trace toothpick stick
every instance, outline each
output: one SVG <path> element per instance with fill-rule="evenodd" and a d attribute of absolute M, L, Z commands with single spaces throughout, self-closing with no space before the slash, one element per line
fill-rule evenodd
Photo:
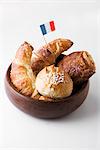
<path fill-rule="evenodd" d="M 47 45 L 48 44 L 46 40 L 44 34 L 43 37 L 46 44 Z"/>

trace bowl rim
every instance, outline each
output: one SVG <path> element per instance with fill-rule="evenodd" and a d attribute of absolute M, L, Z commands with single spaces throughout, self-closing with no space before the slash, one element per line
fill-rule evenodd
<path fill-rule="evenodd" d="M 11 65 L 12 64 L 10 64 L 6 71 L 5 78 L 5 85 L 6 83 L 9 87 L 14 93 L 15 94 L 19 96 L 20 97 L 21 97 L 27 101 L 34 102 L 49 103 L 55 103 L 67 101 L 67 99 L 70 99 L 71 97 L 71 99 L 76 96 L 80 94 L 78 93 L 82 93 L 80 92 L 89 84 L 89 80 L 88 80 L 85 82 L 83 84 L 80 89 L 81 90 L 79 90 L 75 93 L 74 94 L 64 98 L 60 98 L 56 100 L 58 101 L 51 101 L 45 100 L 41 100 L 34 98 L 34 99 L 28 96 L 26 96 L 18 92 L 16 88 L 11 81 L 10 77 Z"/>

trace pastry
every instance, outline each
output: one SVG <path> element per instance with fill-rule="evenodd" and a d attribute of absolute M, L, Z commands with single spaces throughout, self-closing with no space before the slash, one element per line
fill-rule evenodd
<path fill-rule="evenodd" d="M 55 100 L 49 97 L 44 96 L 40 96 L 39 99 L 39 100 L 48 101 L 53 101 Z"/>
<path fill-rule="evenodd" d="M 95 70 L 96 70 L 94 61 L 91 55 L 86 51 L 77 51 L 79 52 L 74 52 L 68 55 L 63 57 L 63 59 L 59 62 L 57 66 L 58 66 L 63 69 L 70 75 L 74 83 L 75 84 L 79 84 L 84 82 L 90 78 L 95 72 Z"/>
<path fill-rule="evenodd" d="M 38 89 L 35 89 L 31 96 L 31 98 L 35 99 L 39 99 L 41 96 L 37 90 Z"/>
<path fill-rule="evenodd" d="M 27 42 L 23 42 L 25 43 L 21 45 L 21 46 L 16 53 L 15 59 L 13 61 L 11 67 L 11 72 L 10 74 L 11 80 L 13 84 L 17 89 L 19 92 L 23 94 L 28 96 L 32 94 L 35 88 L 35 78 L 36 78 L 31 68 L 31 59 L 33 47 L 28 43 Z"/>
<path fill-rule="evenodd" d="M 50 101 L 54 101 L 54 99 L 44 96 L 40 95 L 40 93 L 35 89 L 31 97 L 31 98 L 39 100 Z"/>
<path fill-rule="evenodd" d="M 51 98 L 63 98 L 71 95 L 73 88 L 73 82 L 69 75 L 67 74 L 69 73 L 64 72 L 64 70 L 59 67 L 56 67 L 53 65 L 46 67 L 39 72 L 36 78 L 36 88 L 39 93 L 43 96 L 45 96 Z"/>
<path fill-rule="evenodd" d="M 33 72 L 37 73 L 36 74 L 42 69 L 46 66 L 48 66 L 55 63 L 56 59 L 61 53 L 70 48 L 73 44 L 73 42 L 67 39 L 64 39 L 60 38 L 55 40 L 54 40 L 41 48 L 39 50 L 35 51 L 33 51 L 32 59 L 32 63 L 31 64 Z"/>

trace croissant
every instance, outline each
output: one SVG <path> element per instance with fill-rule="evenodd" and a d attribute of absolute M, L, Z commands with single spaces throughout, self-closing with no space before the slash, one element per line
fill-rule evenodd
<path fill-rule="evenodd" d="M 33 72 L 37 73 L 36 74 L 45 67 L 55 63 L 56 59 L 61 53 L 70 48 L 73 44 L 73 42 L 67 39 L 64 39 L 60 38 L 55 40 L 54 40 L 49 43 L 41 48 L 37 51 L 35 51 L 37 52 L 33 51 L 32 59 L 32 63 L 31 64 Z"/>
<path fill-rule="evenodd" d="M 10 74 L 11 80 L 14 86 L 16 87 L 19 92 L 27 96 L 31 95 L 33 92 L 35 88 L 35 78 L 36 78 L 31 68 L 31 59 L 33 47 L 28 43 L 27 42 L 23 42 L 25 43 L 21 45 L 21 46 L 16 53 L 15 59 L 13 61 L 11 67 L 11 72 Z"/>
<path fill-rule="evenodd" d="M 74 52 L 68 55 L 63 57 L 63 59 L 59 62 L 57 66 L 58 66 L 64 69 L 71 77 L 73 81 L 73 82 L 75 85 L 78 84 L 82 83 L 90 78 L 95 72 L 95 70 L 96 70 L 94 61 L 91 55 L 86 51 L 77 51 L 79 52 Z"/>

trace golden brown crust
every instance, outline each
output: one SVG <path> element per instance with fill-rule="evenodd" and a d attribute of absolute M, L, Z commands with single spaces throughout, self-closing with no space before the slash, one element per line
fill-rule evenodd
<path fill-rule="evenodd" d="M 32 52 L 33 48 L 29 43 L 25 42 L 24 42 L 17 51 L 16 54 L 15 59 L 17 59 L 18 57 L 18 59 L 21 63 L 30 65 L 31 58 L 32 56 Z"/>
<path fill-rule="evenodd" d="M 52 98 L 56 99 L 54 98 L 66 97 L 70 95 L 73 89 L 73 83 L 69 75 L 62 70 L 61 68 L 57 67 L 56 67 L 53 65 L 46 67 L 39 72 L 36 78 L 36 88 L 41 95 L 51 98 Z"/>
<path fill-rule="evenodd" d="M 37 90 L 36 88 L 32 94 L 31 98 L 35 99 L 39 99 L 41 96 Z"/>
<path fill-rule="evenodd" d="M 44 96 L 40 96 L 39 99 L 39 100 L 48 101 L 54 101 L 54 99 Z"/>
<path fill-rule="evenodd" d="M 31 97 L 31 98 L 39 100 L 48 101 L 53 101 L 55 100 L 48 97 L 40 95 L 38 91 L 35 89 Z"/>
<path fill-rule="evenodd" d="M 58 64 L 58 66 L 62 68 L 70 75 L 73 80 L 74 84 L 78 84 L 83 82 L 89 79 L 95 72 L 96 68 L 95 69 L 95 64 L 93 60 L 91 55 L 88 52 L 84 51 L 80 51 L 78 52 L 74 52 L 66 56 L 64 56 L 64 57 Z"/>
<path fill-rule="evenodd" d="M 57 57 L 63 52 L 69 48 L 73 45 L 73 42 L 67 39 L 63 39 L 59 38 L 60 39 L 57 39 L 49 43 L 41 48 L 37 51 L 35 53 L 35 51 L 33 52 L 32 61 L 32 70 L 36 72 L 37 73 L 46 66 L 48 66 L 55 63 Z"/>
<path fill-rule="evenodd" d="M 31 64 L 32 49 L 33 49 L 31 45 L 26 42 L 25 41 L 23 45 L 21 45 L 21 46 L 16 53 L 15 59 L 13 61 L 11 67 L 11 71 L 10 75 L 11 79 L 12 82 L 19 92 L 25 95 L 31 95 L 33 93 L 35 86 L 35 77 L 32 71 L 31 67 L 30 63 Z"/>

